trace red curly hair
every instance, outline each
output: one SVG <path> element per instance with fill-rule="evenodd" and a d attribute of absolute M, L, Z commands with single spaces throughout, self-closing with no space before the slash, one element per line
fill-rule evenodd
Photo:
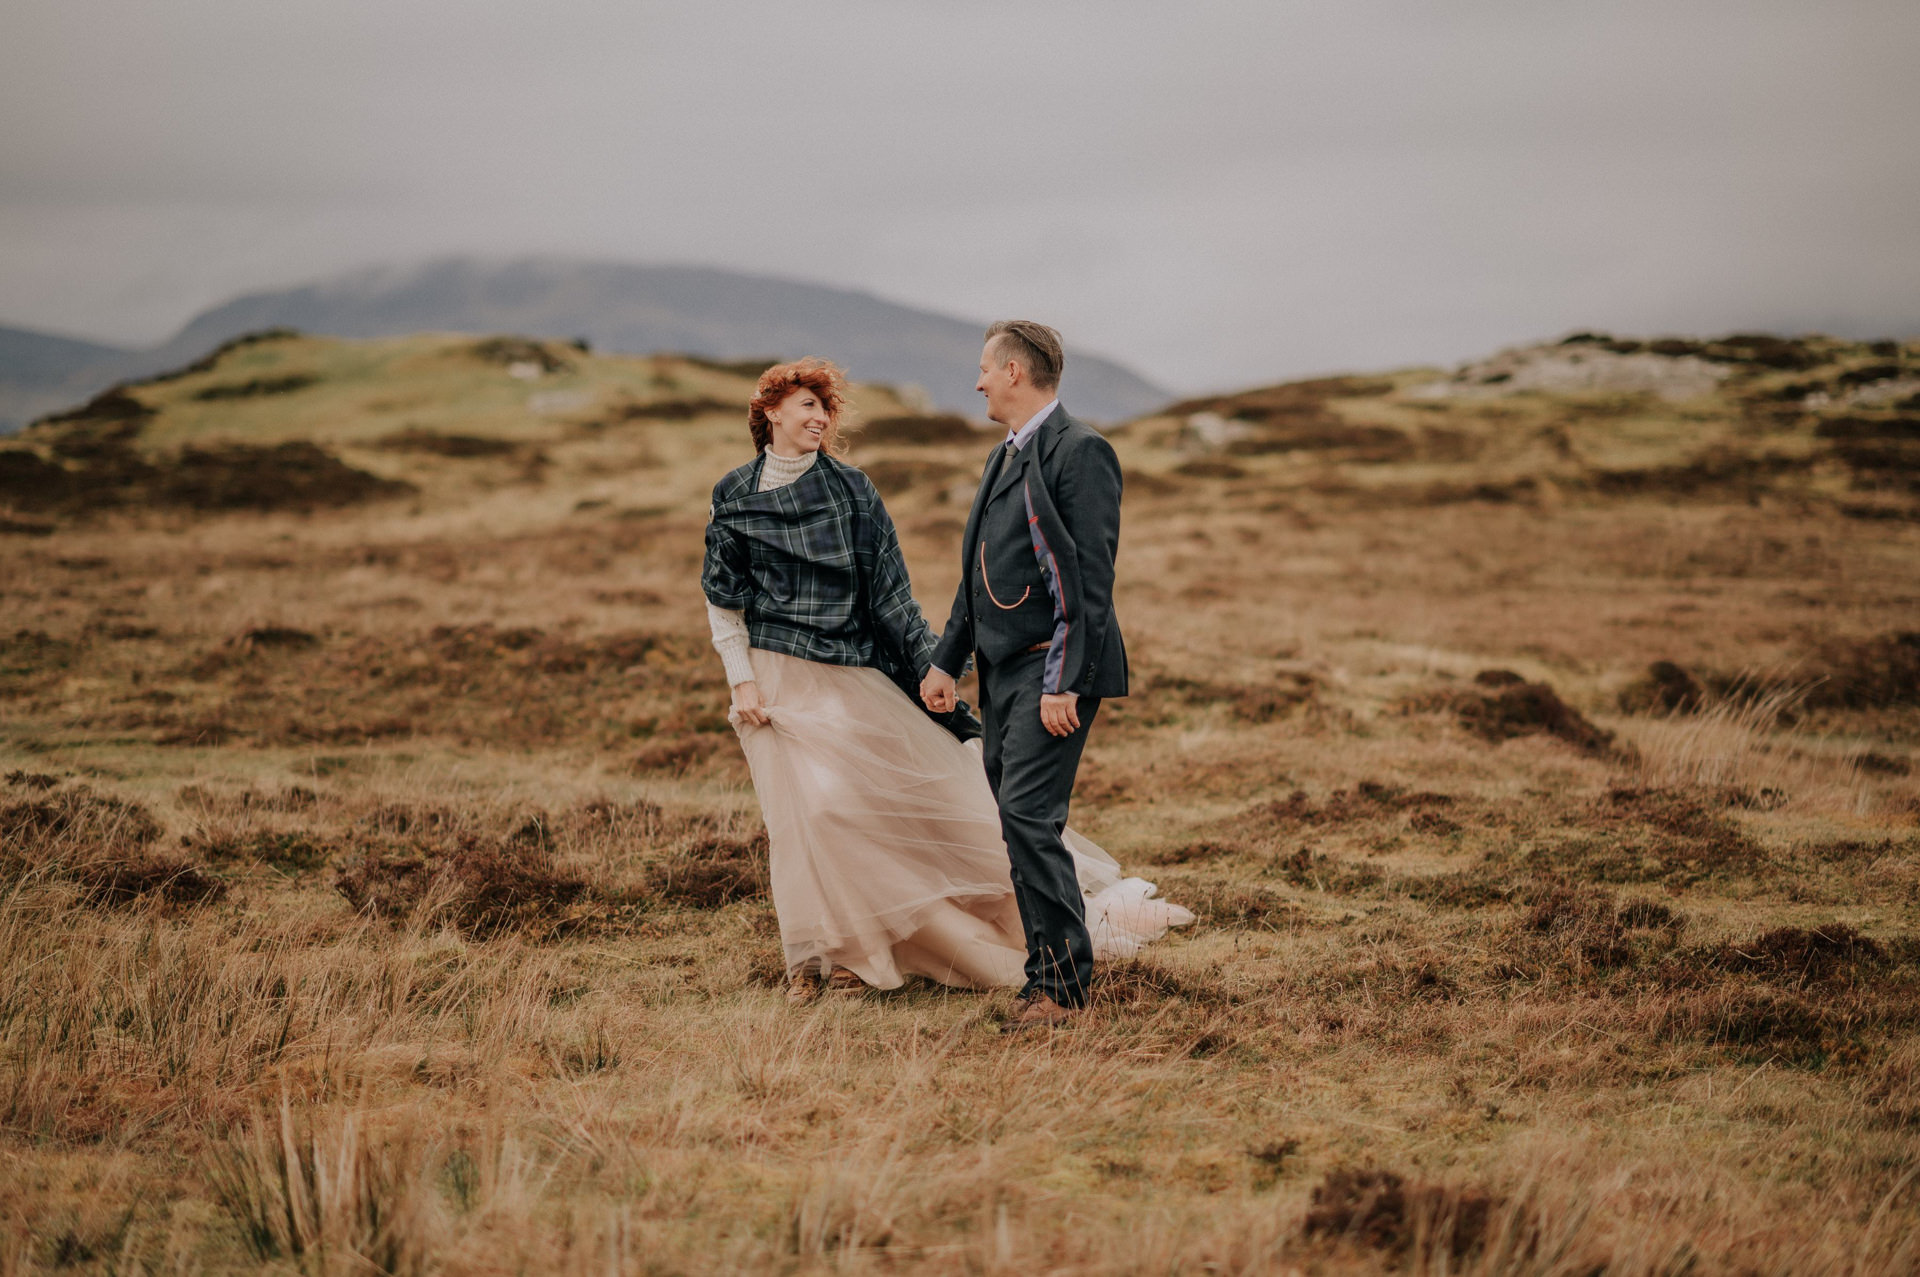
<path fill-rule="evenodd" d="M 796 390 L 809 389 L 818 396 L 829 417 L 829 424 L 822 440 L 821 450 L 836 453 L 842 450 L 839 428 L 849 403 L 848 383 L 844 371 L 831 362 L 815 358 L 773 365 L 761 374 L 749 406 L 749 429 L 756 451 L 764 451 L 770 442 L 771 426 L 766 414 Z"/>

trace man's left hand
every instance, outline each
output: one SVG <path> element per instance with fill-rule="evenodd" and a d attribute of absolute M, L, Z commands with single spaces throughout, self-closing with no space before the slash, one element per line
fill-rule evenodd
<path fill-rule="evenodd" d="M 1043 694 L 1040 700 L 1040 713 L 1043 725 L 1050 734 L 1057 737 L 1065 737 L 1078 729 L 1080 725 L 1077 709 L 1078 695 L 1071 693 Z"/>

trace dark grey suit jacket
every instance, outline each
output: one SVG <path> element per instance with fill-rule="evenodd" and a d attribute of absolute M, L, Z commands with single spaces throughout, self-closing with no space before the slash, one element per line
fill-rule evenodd
<path fill-rule="evenodd" d="M 983 629 L 995 624 L 992 607 L 975 611 L 971 594 L 981 521 L 990 494 L 1018 483 L 1037 530 L 1033 547 L 1043 575 L 1052 577 L 1063 616 L 1044 665 L 1043 690 L 1103 698 L 1127 695 L 1129 667 L 1112 599 L 1120 524 L 1122 481 L 1118 458 L 1100 432 L 1070 416 L 1063 406 L 1055 409 L 1036 431 L 1022 456 L 1002 474 L 1004 442 L 991 453 L 963 535 L 961 581 L 942 637 L 933 654 L 934 665 L 956 674 L 964 669 L 968 656 L 982 648 Z"/>

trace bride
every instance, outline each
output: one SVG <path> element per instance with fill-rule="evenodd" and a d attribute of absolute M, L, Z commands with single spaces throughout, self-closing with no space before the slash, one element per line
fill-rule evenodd
<path fill-rule="evenodd" d="M 867 476 L 832 456 L 848 395 L 843 373 L 830 362 L 808 359 L 769 368 L 760 378 L 749 408 L 749 430 L 757 455 L 715 485 L 702 578 L 712 634 L 732 688 L 730 716 L 742 743 L 769 834 L 771 889 L 785 952 L 789 1000 L 802 1003 L 829 989 L 896 988 L 911 974 L 967 989 L 1023 985 L 1026 945 L 997 808 L 977 750 L 978 725 L 964 708 L 936 721 L 907 692 L 926 672 L 935 640 L 914 599 L 894 526 Z M 1068 829 L 1096 959 L 1121 958 L 1194 915 L 1153 897 L 1154 884 L 1123 876 L 1103 850 Z"/>

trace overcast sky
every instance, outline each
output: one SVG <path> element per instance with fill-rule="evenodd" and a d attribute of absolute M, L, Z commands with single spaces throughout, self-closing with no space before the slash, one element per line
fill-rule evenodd
<path fill-rule="evenodd" d="M 1317 371 L 1454 360 L 1587 326 L 1639 333 L 1772 329 L 1920 335 L 1920 0 L 1585 0 L 1319 0 L 1085 0 L 681 0 L 12 0 L 0 61 L 0 322 L 144 345 L 233 293 L 447 253 L 555 253 L 722 265 L 832 283 L 971 318 L 1029 315 L 1179 391 L 1221 388 Z"/>

